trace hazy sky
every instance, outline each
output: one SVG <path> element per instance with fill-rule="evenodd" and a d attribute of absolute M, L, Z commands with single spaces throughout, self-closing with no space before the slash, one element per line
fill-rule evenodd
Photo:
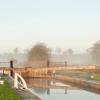
<path fill-rule="evenodd" d="M 93 43 L 100 39 L 100 0 L 0 0 L 0 52 L 11 51 L 12 49 L 17 47 L 22 49 L 29 48 L 33 45 L 38 42 L 44 42 L 50 47 L 57 48 L 55 47 L 60 47 L 63 49 L 72 48 L 75 50 L 82 51 L 87 48 L 92 46 Z"/>

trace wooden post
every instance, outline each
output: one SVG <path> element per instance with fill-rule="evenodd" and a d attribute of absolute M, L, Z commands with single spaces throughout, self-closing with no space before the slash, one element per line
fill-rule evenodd
<path fill-rule="evenodd" d="M 47 89 L 47 93 L 49 96 L 50 92 L 50 88 Z"/>
<path fill-rule="evenodd" d="M 67 94 L 67 88 L 65 88 L 65 94 Z"/>
<path fill-rule="evenodd" d="M 50 67 L 50 63 L 48 59 L 47 62 L 47 67 Z"/>
<path fill-rule="evenodd" d="M 65 68 L 67 65 L 67 61 L 65 61 Z"/>
<path fill-rule="evenodd" d="M 10 74 L 13 78 L 13 69 L 12 71 L 13 67 L 13 61 L 11 59 L 10 64 L 11 71 L 10 69 Z"/>
<path fill-rule="evenodd" d="M 3 76 L 6 74 L 4 72 L 5 68 L 3 68 Z"/>
<path fill-rule="evenodd" d="M 51 82 L 49 80 L 47 82 L 49 88 L 51 86 Z M 50 88 L 47 89 L 47 93 L 49 96 L 50 92 Z"/>
<path fill-rule="evenodd" d="M 48 59 L 47 61 L 47 68 L 51 67 L 50 66 L 50 63 Z M 47 75 L 51 75 L 51 73 L 49 69 L 47 73 L 49 74 Z"/>

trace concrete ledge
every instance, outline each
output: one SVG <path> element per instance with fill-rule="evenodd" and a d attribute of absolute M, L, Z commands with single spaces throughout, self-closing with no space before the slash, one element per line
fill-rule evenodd
<path fill-rule="evenodd" d="M 23 98 L 22 100 L 40 100 L 42 99 L 27 89 L 23 89 L 19 88 L 18 89 L 14 88 L 13 80 L 8 77 L 5 77 L 6 81 L 7 80 L 11 87 L 12 88 L 16 91 L 15 92 Z"/>

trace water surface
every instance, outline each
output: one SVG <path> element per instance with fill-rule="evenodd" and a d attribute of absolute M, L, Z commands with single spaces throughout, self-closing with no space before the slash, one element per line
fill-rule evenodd
<path fill-rule="evenodd" d="M 44 79 L 27 79 L 26 81 L 29 87 L 36 93 L 41 97 L 42 97 L 42 100 L 100 100 L 100 95 L 95 93 L 90 92 L 82 90 L 76 87 L 72 87 L 71 85 L 67 84 L 67 85 L 54 80 Z"/>

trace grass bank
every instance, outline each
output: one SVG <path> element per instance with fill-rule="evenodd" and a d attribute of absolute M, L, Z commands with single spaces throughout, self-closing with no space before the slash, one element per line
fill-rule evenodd
<path fill-rule="evenodd" d="M 91 80 L 93 80 L 100 81 L 100 73 L 98 72 L 86 72 L 82 71 L 84 72 L 80 71 L 70 71 L 62 70 L 64 71 L 59 71 L 55 74 L 60 75 L 69 76 L 73 77 L 86 79 Z"/>
<path fill-rule="evenodd" d="M 22 100 L 22 97 L 18 96 L 14 90 L 9 86 L 8 82 L 2 78 L 2 80 L 4 80 L 4 84 L 0 84 L 0 100 Z"/>

